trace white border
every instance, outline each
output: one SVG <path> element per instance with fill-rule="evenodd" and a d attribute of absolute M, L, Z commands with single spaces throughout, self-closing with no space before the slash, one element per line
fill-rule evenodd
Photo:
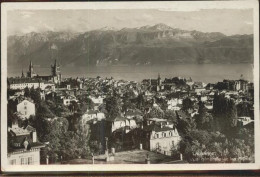
<path fill-rule="evenodd" d="M 22 3 L 2 3 L 1 10 L 1 55 L 1 115 L 1 142 L 7 142 L 7 112 L 3 110 L 7 110 L 7 81 L 6 83 L 7 74 L 7 11 L 12 10 L 25 9 L 29 10 L 66 9 L 158 9 L 168 11 L 195 11 L 201 9 L 248 9 L 252 7 L 254 15 L 254 66 L 255 108 L 255 163 L 249 164 L 159 164 L 161 165 L 155 164 L 146 165 L 142 164 L 136 165 L 129 164 L 125 165 L 121 164 L 91 165 L 61 165 L 21 166 L 7 165 L 7 150 L 6 143 L 1 143 L 1 169 L 6 172 L 20 172 L 43 171 L 120 171 L 161 171 L 165 170 L 169 171 L 190 170 L 227 170 L 256 169 L 260 169 L 260 152 L 258 151 L 260 148 L 260 142 L 258 141 L 259 129 L 259 17 L 259 4 L 257 0 L 252 0 L 248 1 L 190 1 L 160 2 L 156 1 L 152 2 L 65 2 L 38 2 L 30 3 L 26 2 Z"/>

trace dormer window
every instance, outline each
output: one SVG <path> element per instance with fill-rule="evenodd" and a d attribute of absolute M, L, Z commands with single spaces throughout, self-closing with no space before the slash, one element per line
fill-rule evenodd
<path fill-rule="evenodd" d="M 16 147 L 20 147 L 20 143 L 14 143 L 15 148 Z"/>

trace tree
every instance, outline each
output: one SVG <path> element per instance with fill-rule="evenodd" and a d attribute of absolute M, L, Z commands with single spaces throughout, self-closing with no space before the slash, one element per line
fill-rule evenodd
<path fill-rule="evenodd" d="M 235 103 L 233 99 L 229 99 L 225 98 L 224 94 L 219 94 L 221 95 L 215 94 L 213 102 L 213 115 L 215 123 L 217 130 L 219 130 L 223 132 L 228 135 L 233 135 L 234 133 L 234 129 L 237 123 L 237 109 Z"/>
<path fill-rule="evenodd" d="M 132 102 L 132 100 L 135 96 L 133 92 L 131 91 L 127 91 L 129 92 L 124 93 L 123 98 L 123 104 L 122 109 L 123 111 L 127 111 L 129 109 L 134 109 L 135 107 L 135 106 Z"/>
<path fill-rule="evenodd" d="M 24 90 L 24 96 L 26 97 L 30 97 L 30 91 L 28 87 L 27 86 Z"/>
<path fill-rule="evenodd" d="M 36 115 L 37 117 L 50 118 L 54 118 L 55 116 L 51 110 L 50 110 L 48 106 L 45 102 L 41 102 L 38 106 L 37 108 L 36 106 Z"/>
<path fill-rule="evenodd" d="M 71 112 L 75 112 L 74 113 L 78 111 L 79 107 L 79 106 L 77 102 L 73 100 L 73 102 L 72 100 L 69 106 L 68 106 Z"/>
<path fill-rule="evenodd" d="M 182 103 L 183 107 L 181 108 L 185 111 L 190 110 L 188 109 L 193 109 L 193 103 L 191 99 L 187 97 L 187 99 L 186 97 L 183 101 L 183 105 Z"/>
<path fill-rule="evenodd" d="M 108 111 L 107 116 L 108 118 L 112 118 L 112 119 L 120 115 L 121 113 L 121 101 L 119 96 L 115 94 L 114 95 L 105 99 L 106 107 L 107 113 Z"/>
<path fill-rule="evenodd" d="M 169 110 L 165 111 L 165 113 L 164 118 L 168 120 L 174 122 L 172 123 L 177 124 L 177 117 L 175 112 L 171 110 Z"/>
<path fill-rule="evenodd" d="M 144 95 L 143 94 L 139 94 L 137 97 L 137 108 L 140 108 L 138 109 L 143 110 L 145 106 L 145 102 Z"/>
<path fill-rule="evenodd" d="M 159 107 L 153 107 L 148 114 L 148 118 L 164 118 L 164 111 Z"/>
<path fill-rule="evenodd" d="M 33 86 L 30 90 L 30 95 L 32 99 L 36 105 L 37 106 L 41 103 L 40 88 L 34 89 Z"/>
<path fill-rule="evenodd" d="M 208 113 L 205 106 L 203 102 L 201 102 L 200 100 L 199 105 L 198 115 L 195 116 L 196 124 L 197 124 L 197 128 L 205 130 L 211 130 L 211 126 L 213 118 L 212 118 L 211 114 Z"/>
<path fill-rule="evenodd" d="M 248 103 L 246 102 L 242 102 L 238 104 L 237 107 L 237 112 L 238 116 L 250 116 L 250 109 L 252 106 Z"/>
<path fill-rule="evenodd" d="M 44 142 L 49 142 L 48 145 L 45 150 L 45 155 L 49 155 L 51 161 L 55 162 L 61 155 L 64 157 L 63 150 L 65 143 L 66 142 L 71 143 L 65 137 L 66 134 L 68 129 L 68 121 L 64 118 L 58 118 L 50 121 L 48 121 L 50 129 L 50 131 L 45 133 L 42 138 Z M 70 139 L 72 138 L 71 136 Z"/>

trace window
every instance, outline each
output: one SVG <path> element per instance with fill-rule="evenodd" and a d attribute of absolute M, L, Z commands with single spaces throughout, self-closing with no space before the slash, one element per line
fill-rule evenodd
<path fill-rule="evenodd" d="M 24 109 L 27 109 L 27 106 L 24 106 Z"/>
<path fill-rule="evenodd" d="M 166 137 L 166 133 L 163 133 L 163 137 Z"/>
<path fill-rule="evenodd" d="M 172 136 L 172 132 L 169 132 L 169 136 Z"/>
<path fill-rule="evenodd" d="M 11 165 L 16 165 L 16 159 L 12 159 L 14 160 L 11 160 Z"/>
<path fill-rule="evenodd" d="M 15 148 L 16 147 L 20 147 L 20 143 L 14 143 Z"/>
<path fill-rule="evenodd" d="M 27 158 L 21 158 L 21 165 L 27 165 L 28 163 L 27 162 Z"/>
<path fill-rule="evenodd" d="M 24 102 L 24 105 L 27 105 L 27 102 Z"/>
<path fill-rule="evenodd" d="M 27 112 L 25 110 L 25 115 L 27 115 Z"/>
<path fill-rule="evenodd" d="M 175 145 L 173 140 L 172 143 L 173 147 Z"/>
<path fill-rule="evenodd" d="M 28 164 L 31 165 L 33 164 L 33 158 L 32 157 L 28 157 Z"/>
<path fill-rule="evenodd" d="M 156 134 L 155 137 L 158 138 L 159 138 L 159 134 Z"/>

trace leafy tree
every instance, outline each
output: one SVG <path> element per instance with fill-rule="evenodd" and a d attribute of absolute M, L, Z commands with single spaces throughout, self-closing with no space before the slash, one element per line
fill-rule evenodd
<path fill-rule="evenodd" d="M 237 115 L 240 116 L 250 116 L 250 108 L 252 107 L 249 103 L 245 102 L 242 102 L 238 104 L 237 107 Z"/>
<path fill-rule="evenodd" d="M 45 102 L 41 102 L 38 107 L 37 109 L 36 107 L 36 115 L 37 117 L 50 118 L 54 118 L 55 116 L 51 110 L 50 110 L 48 106 Z"/>
<path fill-rule="evenodd" d="M 145 102 L 144 95 L 143 94 L 139 94 L 137 97 L 137 108 L 141 110 L 143 110 L 145 106 Z"/>
<path fill-rule="evenodd" d="M 213 119 L 212 115 L 208 113 L 204 104 L 200 100 L 199 105 L 198 115 L 195 116 L 195 117 L 197 128 L 205 130 L 210 130 L 211 128 L 212 121 Z"/>
<path fill-rule="evenodd" d="M 75 101 L 71 101 L 71 103 L 68 107 L 72 113 L 73 111 L 74 113 L 78 111 L 79 107 L 78 103 Z"/>
<path fill-rule="evenodd" d="M 24 90 L 24 96 L 26 97 L 30 97 L 30 91 L 28 87 L 27 86 Z"/>
<path fill-rule="evenodd" d="M 177 117 L 175 112 L 171 110 L 169 110 L 165 111 L 165 113 L 164 118 L 168 120 L 174 122 L 172 123 L 177 124 Z"/>
<path fill-rule="evenodd" d="M 107 112 L 107 117 L 110 118 L 114 118 L 120 115 L 121 111 L 121 101 L 119 96 L 115 94 L 114 95 L 105 99 L 106 109 L 108 113 Z"/>
<path fill-rule="evenodd" d="M 164 116 L 164 111 L 159 107 L 153 107 L 148 114 L 148 118 L 163 118 Z"/>
<path fill-rule="evenodd" d="M 93 109 L 94 107 L 94 102 L 90 99 L 88 94 L 83 94 L 85 95 L 80 95 L 79 99 L 78 97 L 79 103 L 80 103 L 86 107 L 86 109 Z"/>
<path fill-rule="evenodd" d="M 123 99 L 123 104 L 122 109 L 123 111 L 127 111 L 129 109 L 134 109 L 135 107 L 135 106 L 132 102 L 132 100 L 135 96 L 133 92 L 134 91 L 129 91 L 125 93 L 124 92 Z"/>
<path fill-rule="evenodd" d="M 36 105 L 37 106 L 41 103 L 40 88 L 34 89 L 33 86 L 30 90 L 30 96 Z"/>
<path fill-rule="evenodd" d="M 234 129 L 237 123 L 237 109 L 235 103 L 233 99 L 229 99 L 225 98 L 224 94 L 219 94 L 221 95 L 216 94 L 214 95 L 213 106 L 213 114 L 215 123 L 217 130 L 219 130 L 227 134 L 228 135 L 233 135 L 234 133 Z"/>
<path fill-rule="evenodd" d="M 182 109 L 185 111 L 190 110 L 188 109 L 193 109 L 193 103 L 191 99 L 187 97 L 187 99 L 186 97 L 183 101 L 182 107 L 183 105 Z"/>

